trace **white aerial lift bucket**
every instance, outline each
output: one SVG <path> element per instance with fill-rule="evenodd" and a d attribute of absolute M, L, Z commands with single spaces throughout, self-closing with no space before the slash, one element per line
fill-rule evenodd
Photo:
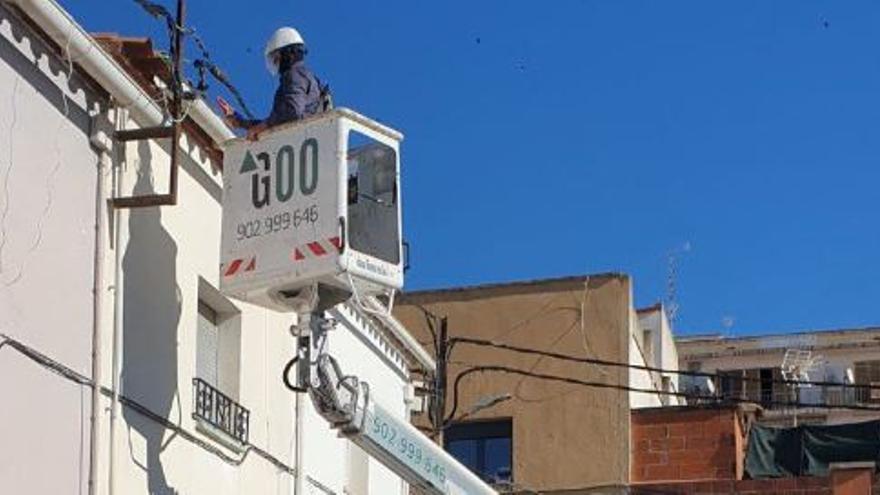
<path fill-rule="evenodd" d="M 223 207 L 220 284 L 224 294 L 258 305 L 280 311 L 296 311 L 301 308 L 304 289 L 319 288 L 322 302 L 328 307 L 351 296 L 368 311 L 376 311 L 377 295 L 386 294 L 389 308 L 395 292 L 402 287 L 404 265 L 401 235 L 399 132 L 347 109 L 339 108 L 312 118 L 267 130 L 256 142 L 235 138 L 224 146 Z"/>

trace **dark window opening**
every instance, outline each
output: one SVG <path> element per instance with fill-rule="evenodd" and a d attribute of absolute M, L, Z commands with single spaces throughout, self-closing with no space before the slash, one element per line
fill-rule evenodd
<path fill-rule="evenodd" d="M 487 482 L 495 484 L 508 483 L 512 482 L 512 422 L 509 418 L 504 420 L 471 422 L 454 424 L 445 430 L 444 435 L 445 449 L 460 462 Z"/>
<path fill-rule="evenodd" d="M 772 368 L 764 368 L 760 370 L 760 403 L 766 408 L 770 407 L 775 399 L 773 391 L 774 371 Z"/>
<path fill-rule="evenodd" d="M 743 383 L 741 370 L 727 370 L 718 372 L 718 388 L 723 399 L 738 399 L 742 397 L 742 387 Z"/>

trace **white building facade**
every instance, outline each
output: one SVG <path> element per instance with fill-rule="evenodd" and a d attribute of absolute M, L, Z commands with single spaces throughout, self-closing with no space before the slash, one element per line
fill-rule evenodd
<path fill-rule="evenodd" d="M 160 124 L 162 109 L 145 91 L 136 73 L 109 54 L 52 0 L 19 0 L 0 4 L 0 124 L 0 320 L 0 439 L 0 486 L 4 493 L 179 494 L 406 494 L 407 483 L 350 442 L 338 436 L 315 411 L 307 395 L 290 393 L 282 383 L 281 370 L 294 353 L 293 317 L 226 298 L 218 291 L 221 176 L 217 147 L 232 135 L 203 102 L 193 103 L 181 146 L 178 204 L 174 206 L 121 209 L 108 206 L 110 198 L 167 192 L 170 161 L 167 141 L 113 142 L 113 131 Z M 431 368 L 412 344 L 351 306 L 341 305 L 330 312 L 337 324 L 328 341 L 328 350 L 348 372 L 370 383 L 374 401 L 403 419 L 410 418 L 411 370 Z"/>
<path fill-rule="evenodd" d="M 678 354 L 674 336 L 663 306 L 659 303 L 646 308 L 630 309 L 629 365 L 651 369 L 632 368 L 629 372 L 631 387 L 642 389 L 651 389 L 657 392 L 652 394 L 635 392 L 630 392 L 630 407 L 635 409 L 640 408 L 683 405 L 686 401 L 678 387 Z"/>

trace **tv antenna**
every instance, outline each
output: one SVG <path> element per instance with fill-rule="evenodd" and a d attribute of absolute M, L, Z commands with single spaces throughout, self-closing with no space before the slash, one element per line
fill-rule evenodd
<path fill-rule="evenodd" d="M 669 322 L 670 328 L 674 329 L 679 309 L 679 304 L 677 298 L 677 287 L 678 265 L 679 259 L 681 255 L 691 250 L 691 245 L 689 241 L 670 251 L 667 256 L 667 280 L 665 304 L 667 318 Z"/>
<path fill-rule="evenodd" d="M 784 379 L 796 388 L 807 388 L 811 386 L 809 375 L 817 366 L 822 357 L 817 355 L 814 356 L 810 350 L 789 348 L 785 352 L 781 366 L 781 373 Z"/>
<path fill-rule="evenodd" d="M 799 390 L 803 388 L 808 388 L 812 386 L 810 382 L 810 374 L 817 366 L 822 356 L 813 355 L 811 350 L 806 349 L 788 348 L 785 352 L 780 369 L 783 377 L 793 388 L 796 403 L 800 395 Z M 797 427 L 798 421 L 797 405 L 795 406 L 793 417 L 793 426 Z"/>

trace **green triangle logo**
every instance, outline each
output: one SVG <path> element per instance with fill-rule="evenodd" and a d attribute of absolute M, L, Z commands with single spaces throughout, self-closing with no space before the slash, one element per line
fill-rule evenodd
<path fill-rule="evenodd" d="M 240 174 L 256 171 L 258 168 L 257 164 L 250 151 L 246 151 L 246 154 L 244 159 L 240 170 Z"/>

